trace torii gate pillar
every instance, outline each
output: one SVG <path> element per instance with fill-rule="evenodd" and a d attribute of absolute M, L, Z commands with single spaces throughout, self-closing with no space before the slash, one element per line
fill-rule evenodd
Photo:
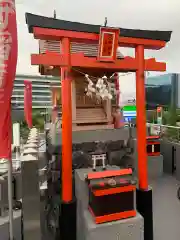
<path fill-rule="evenodd" d="M 153 217 L 152 194 L 152 189 L 148 187 L 148 176 L 147 161 L 146 138 L 146 121 L 145 88 L 145 76 L 144 72 L 145 68 L 144 59 L 144 46 L 138 45 L 135 50 L 135 54 L 138 64 L 138 68 L 136 72 L 136 95 L 137 117 L 137 142 L 138 164 L 138 171 L 139 187 L 137 190 L 137 199 L 136 197 L 137 204 L 137 208 L 140 213 L 144 218 L 144 240 L 153 240 Z"/>
<path fill-rule="evenodd" d="M 72 112 L 71 81 L 70 56 L 71 58 L 70 49 L 70 38 L 63 38 L 61 44 L 61 48 L 64 55 L 64 58 L 68 66 L 61 66 L 61 87 L 62 109 L 62 194 L 61 215 L 60 219 L 61 225 L 60 223 L 61 229 L 61 239 L 72 239 L 72 235 L 76 232 L 76 214 L 75 216 L 76 208 L 76 202 L 73 198 L 72 179 Z M 73 239 L 75 239 L 75 235 L 74 237 Z"/>

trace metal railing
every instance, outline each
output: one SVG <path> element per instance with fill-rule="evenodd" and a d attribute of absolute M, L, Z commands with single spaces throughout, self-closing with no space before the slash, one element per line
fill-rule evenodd
<path fill-rule="evenodd" d="M 147 123 L 147 127 L 151 128 L 150 129 L 150 134 L 153 135 L 157 135 L 157 134 L 161 136 L 161 137 L 170 140 L 168 141 L 172 141 L 179 142 L 180 140 L 180 127 L 178 126 L 162 125 L 157 124 Z"/>

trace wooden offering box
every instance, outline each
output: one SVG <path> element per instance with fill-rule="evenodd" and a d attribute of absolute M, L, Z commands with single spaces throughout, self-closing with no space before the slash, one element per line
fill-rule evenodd
<path fill-rule="evenodd" d="M 94 218 L 94 219 L 97 224 L 101 223 L 114 221 L 127 218 L 136 216 L 136 210 L 134 204 L 135 192 L 136 188 L 135 184 L 136 184 L 132 177 L 132 169 L 123 169 L 119 170 L 108 171 L 110 170 L 99 172 L 93 172 L 88 174 L 87 178 L 89 190 L 89 209 Z"/>
<path fill-rule="evenodd" d="M 150 156 L 159 156 L 160 154 L 160 137 L 158 136 L 149 136 L 146 138 L 147 142 L 147 155 Z"/>

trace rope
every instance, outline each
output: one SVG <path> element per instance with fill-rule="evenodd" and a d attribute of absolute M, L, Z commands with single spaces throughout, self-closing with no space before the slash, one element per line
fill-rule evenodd
<path fill-rule="evenodd" d="M 84 76 L 88 74 L 85 73 L 80 70 L 76 68 L 72 68 L 72 70 L 79 73 Z M 124 74 L 118 75 L 119 77 L 126 76 L 132 74 L 132 72 L 129 72 Z M 101 77 L 97 77 L 90 75 L 88 75 L 90 77 L 97 80 L 99 78 L 103 78 Z M 110 79 L 109 80 L 113 78 L 115 76 L 116 72 L 114 73 L 108 78 L 106 79 Z"/>

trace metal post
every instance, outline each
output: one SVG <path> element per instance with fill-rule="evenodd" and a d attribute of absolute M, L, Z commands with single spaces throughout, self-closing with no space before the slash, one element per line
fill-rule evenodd
<path fill-rule="evenodd" d="M 13 203 L 12 188 L 12 162 L 10 159 L 8 162 L 8 199 L 9 215 L 9 238 L 10 240 L 14 240 L 13 227 Z"/>

